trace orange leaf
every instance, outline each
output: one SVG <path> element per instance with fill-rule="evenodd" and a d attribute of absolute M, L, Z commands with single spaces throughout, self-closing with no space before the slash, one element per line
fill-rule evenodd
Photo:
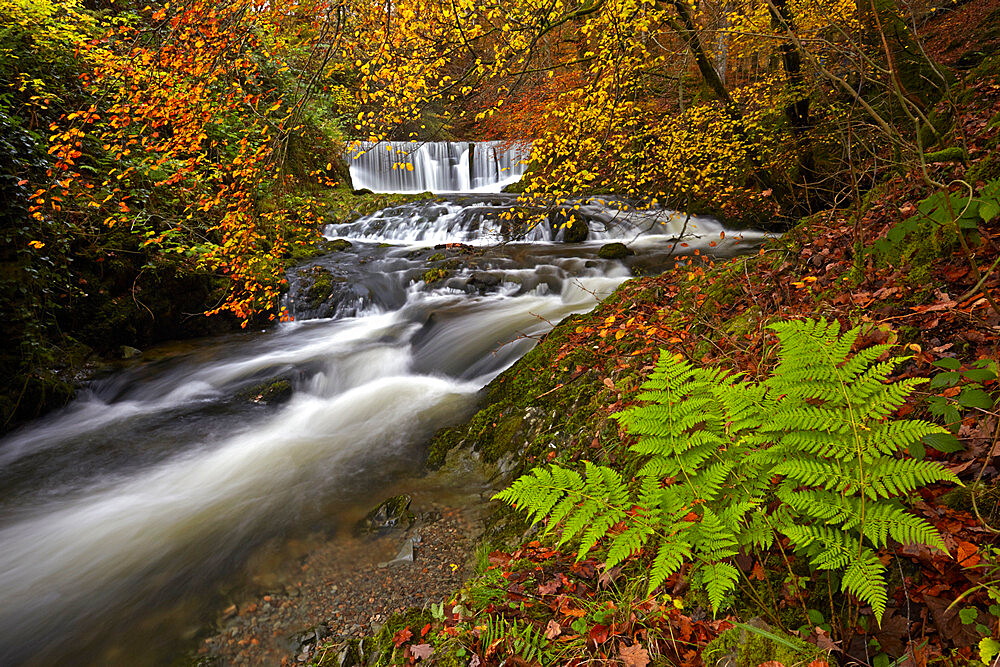
<path fill-rule="evenodd" d="M 958 544 L 956 557 L 958 564 L 964 567 L 972 567 L 976 565 L 980 562 L 980 557 L 978 554 L 978 548 L 973 543 L 961 541 Z"/>

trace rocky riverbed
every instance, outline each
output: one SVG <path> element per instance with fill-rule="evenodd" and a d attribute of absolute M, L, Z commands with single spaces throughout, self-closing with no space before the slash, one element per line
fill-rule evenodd
<path fill-rule="evenodd" d="M 419 608 L 446 598 L 459 587 L 467 575 L 474 539 L 480 532 L 480 506 L 457 507 L 416 498 L 411 508 L 417 518 L 409 530 L 404 524 L 383 533 L 355 539 L 343 536 L 312 545 L 283 576 L 289 581 L 259 581 L 260 589 L 271 591 L 250 597 L 223 610 L 216 633 L 204 639 L 197 651 L 197 664 L 256 665 L 298 664 L 314 659 L 319 644 L 326 643 L 322 651 L 334 651 L 339 644 L 374 634 L 390 615 L 415 607 Z"/>

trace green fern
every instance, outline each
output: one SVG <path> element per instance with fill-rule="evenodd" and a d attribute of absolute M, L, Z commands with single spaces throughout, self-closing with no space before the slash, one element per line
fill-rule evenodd
<path fill-rule="evenodd" d="M 578 540 L 577 557 L 582 558 L 619 523 L 625 527 L 607 540 L 607 566 L 612 566 L 648 547 L 653 559 L 648 584 L 651 592 L 688 560 L 699 574 L 715 612 L 739 582 L 732 558 L 742 550 L 770 547 L 780 534 L 818 570 L 840 570 L 843 589 L 870 606 L 879 620 L 886 607 L 885 570 L 874 551 L 893 540 L 945 549 L 939 534 L 929 523 L 907 512 L 898 498 L 935 481 L 959 481 L 939 463 L 905 458 L 902 451 L 927 435 L 946 431 L 923 420 L 898 421 L 889 418 L 923 380 L 886 381 L 901 359 L 881 360 L 890 346 L 878 345 L 850 354 L 861 330 L 840 331 L 839 323 L 822 320 L 786 321 L 772 326 L 782 345 L 773 376 L 758 384 L 719 369 L 697 368 L 682 358 L 664 352 L 638 397 L 644 403 L 613 415 L 636 439 L 630 451 L 643 460 L 633 489 L 613 469 L 586 462 L 583 473 L 557 466 L 535 469 L 494 497 L 525 511 L 533 522 L 547 521 L 546 532 L 560 529 L 559 545 Z"/>

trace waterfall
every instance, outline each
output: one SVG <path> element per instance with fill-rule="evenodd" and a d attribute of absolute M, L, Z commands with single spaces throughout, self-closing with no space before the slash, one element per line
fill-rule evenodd
<path fill-rule="evenodd" d="M 505 185 L 518 181 L 524 173 L 530 147 L 501 141 L 467 142 L 421 142 L 390 141 L 386 142 L 359 142 L 353 145 L 347 156 L 354 187 L 380 192 L 499 192 Z"/>

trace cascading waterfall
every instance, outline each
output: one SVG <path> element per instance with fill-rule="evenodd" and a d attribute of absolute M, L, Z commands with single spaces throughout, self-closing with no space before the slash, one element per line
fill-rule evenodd
<path fill-rule="evenodd" d="M 385 142 L 357 142 L 346 156 L 355 188 L 383 192 L 427 192 L 442 193 L 465 192 L 499 192 L 505 185 L 518 181 L 524 173 L 530 148 L 523 144 L 498 141 L 468 142 L 423 142 L 385 141 Z"/>
<path fill-rule="evenodd" d="M 479 389 L 528 350 L 540 334 L 569 313 L 587 311 L 634 272 L 663 268 L 682 233 L 689 248 L 716 255 L 734 254 L 759 237 L 728 234 L 714 221 L 680 218 L 667 212 L 629 212 L 619 203 L 590 201 L 579 204 L 591 227 L 590 243 L 564 244 L 547 229 L 519 242 L 474 251 L 432 247 L 443 243 L 486 243 L 495 239 L 500 215 L 514 201 L 496 195 L 408 203 L 326 231 L 329 237 L 348 238 L 354 245 L 291 270 L 289 304 L 297 319 L 268 332 L 219 338 L 160 361 L 141 361 L 90 385 L 71 406 L 0 439 L 0 664 L 107 664 L 109 651 L 160 603 L 191 598 L 237 571 L 261 541 L 289 535 L 299 526 L 338 522 L 321 509 L 332 504 L 378 502 L 387 481 L 419 472 L 422 444 L 433 431 L 470 413 Z M 356 164 L 360 186 L 389 186 L 396 174 L 414 179 L 395 181 L 394 189 L 459 189 L 497 186 L 514 160 L 509 153 L 493 172 L 452 145 L 425 145 L 416 152 L 428 169 L 400 172 L 367 161 Z M 129 657 L 129 665 L 160 664 L 182 633 L 179 625 L 158 629 L 161 647 Z M 287 403 L 269 406 L 247 399 L 255 386 L 279 378 L 294 389 Z M 616 239 L 626 242 L 638 253 L 624 261 L 599 258 L 600 243 Z"/>

